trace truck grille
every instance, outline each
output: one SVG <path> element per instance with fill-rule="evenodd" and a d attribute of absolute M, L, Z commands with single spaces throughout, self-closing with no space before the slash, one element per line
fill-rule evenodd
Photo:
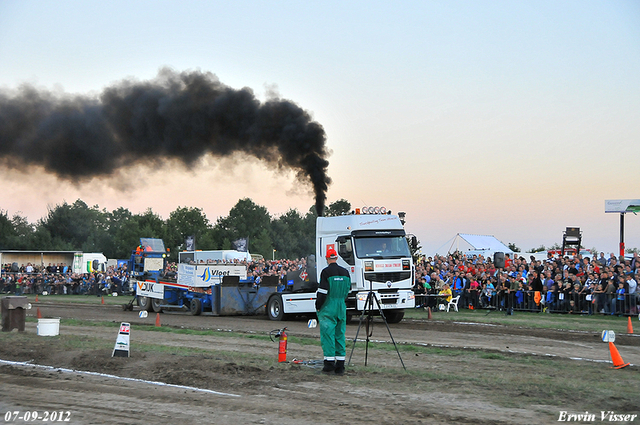
<path fill-rule="evenodd" d="M 380 300 L 381 304 L 397 304 L 398 298 L 383 298 Z"/>
<path fill-rule="evenodd" d="M 391 272 L 369 273 L 365 273 L 365 279 L 376 282 L 384 283 L 388 281 L 395 282 L 410 279 L 411 275 L 411 271 L 405 271 L 401 272 Z"/>

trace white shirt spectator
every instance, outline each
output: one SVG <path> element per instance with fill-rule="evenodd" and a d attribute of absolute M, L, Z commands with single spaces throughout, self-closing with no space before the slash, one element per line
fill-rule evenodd
<path fill-rule="evenodd" d="M 628 275 L 627 278 L 627 282 L 629 289 L 629 294 L 635 294 L 637 290 L 637 282 L 630 276 L 632 275 Z"/>

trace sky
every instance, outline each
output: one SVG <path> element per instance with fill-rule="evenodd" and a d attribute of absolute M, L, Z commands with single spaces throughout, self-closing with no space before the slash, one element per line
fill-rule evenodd
<path fill-rule="evenodd" d="M 324 128 L 330 153 L 328 203 L 345 198 L 355 207 L 382 205 L 393 212 L 406 211 L 406 231 L 417 236 L 426 255 L 447 247 L 458 232 L 492 236 L 525 250 L 561 242 L 565 227 L 581 227 L 584 247 L 618 253 L 620 214 L 604 214 L 606 199 L 640 199 L 640 3 L 636 1 L 353 1 L 349 2 L 239 1 L 0 1 L 0 89 L 8 93 L 26 83 L 55 93 L 97 96 L 108 86 L 126 79 L 145 81 L 155 78 L 161 68 L 212 73 L 232 89 L 249 88 L 262 102 L 276 94 L 297 104 Z M 248 197 L 277 217 L 292 208 L 304 213 L 315 203 L 310 187 L 296 180 L 293 171 L 279 170 L 255 158 L 238 154 L 229 160 L 208 156 L 188 169 L 168 164 L 133 170 L 135 177 L 119 174 L 82 183 L 61 181 L 33 165 L 20 170 L 0 167 L 0 210 L 36 221 L 56 205 L 78 199 L 111 211 L 122 206 L 137 214 L 149 208 L 164 218 L 178 207 L 200 207 L 211 221 L 226 216 L 239 199 Z M 626 248 L 640 248 L 640 216 L 625 214 Z"/>

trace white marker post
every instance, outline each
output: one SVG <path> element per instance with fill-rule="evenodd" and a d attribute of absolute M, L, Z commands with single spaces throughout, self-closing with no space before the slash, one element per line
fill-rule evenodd
<path fill-rule="evenodd" d="M 130 357 L 130 348 L 129 344 L 130 340 L 130 324 L 122 322 L 120 326 L 119 332 L 117 338 L 112 355 L 112 357 Z"/>
<path fill-rule="evenodd" d="M 606 343 L 609 342 L 615 342 L 615 332 L 612 330 L 604 330 L 602 333 L 602 341 Z"/>

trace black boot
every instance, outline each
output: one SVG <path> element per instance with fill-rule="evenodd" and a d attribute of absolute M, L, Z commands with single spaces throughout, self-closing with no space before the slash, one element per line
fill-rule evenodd
<path fill-rule="evenodd" d="M 335 364 L 333 360 L 324 360 L 324 366 L 322 370 L 322 372 L 329 373 L 333 372 L 335 369 Z"/>
<path fill-rule="evenodd" d="M 339 375 L 343 375 L 345 371 L 345 361 L 343 360 L 338 360 L 336 361 L 335 370 L 335 374 Z"/>

